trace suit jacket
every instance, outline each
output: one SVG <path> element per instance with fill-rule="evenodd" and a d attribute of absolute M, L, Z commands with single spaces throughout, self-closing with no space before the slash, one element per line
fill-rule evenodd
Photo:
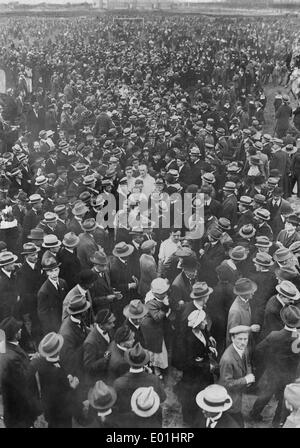
<path fill-rule="evenodd" d="M 226 258 L 225 248 L 219 240 L 217 243 L 213 245 L 209 242 L 205 244 L 204 249 L 204 253 L 201 258 L 201 266 L 203 270 L 203 280 L 206 281 L 209 286 L 215 286 L 218 280 L 216 272 L 216 267 L 220 265 L 222 261 Z"/>
<path fill-rule="evenodd" d="M 71 320 L 70 316 L 64 319 L 60 328 L 59 333 L 64 337 L 64 343 L 62 348 L 60 352 L 60 362 L 66 373 L 71 375 L 76 376 L 80 379 L 84 378 L 83 377 L 83 344 L 87 336 L 88 332 L 87 328 L 84 324 L 81 326 Z"/>
<path fill-rule="evenodd" d="M 39 413 L 37 406 L 29 386 L 29 356 L 17 345 L 7 342 L 6 345 L 6 353 L 1 355 L 1 384 L 3 403 L 3 413 L 5 426 L 9 428 L 29 428 L 33 423 Z"/>
<path fill-rule="evenodd" d="M 228 412 L 223 412 L 221 416 L 218 420 L 217 423 L 214 428 L 217 428 L 215 429 L 224 428 L 240 428 L 235 419 L 232 418 Z M 199 409 L 194 421 L 193 428 L 207 428 L 206 424 L 206 420 L 207 420 L 204 416 L 203 412 Z M 209 428 L 209 429 L 213 429 L 213 428 Z"/>
<path fill-rule="evenodd" d="M 99 332 L 95 326 L 89 334 L 86 339 L 83 345 L 83 362 L 84 368 L 86 375 L 86 380 L 88 384 L 94 385 L 96 381 L 100 380 L 106 381 L 108 370 L 108 358 L 104 358 L 104 354 L 108 349 L 109 343 Z"/>
<path fill-rule="evenodd" d="M 280 316 L 280 312 L 283 306 L 279 300 L 277 299 L 277 295 L 272 295 L 267 302 L 265 309 L 262 330 L 261 334 L 261 338 L 265 338 L 270 332 L 279 330 L 283 328 L 283 324 L 282 320 Z"/>
<path fill-rule="evenodd" d="M 251 366 L 249 360 L 248 348 L 246 349 L 242 360 L 232 344 L 230 344 L 222 355 L 220 362 L 220 376 L 219 383 L 226 388 L 233 401 L 233 404 L 230 410 L 233 413 L 241 412 L 242 400 L 242 394 L 246 389 L 247 383 L 245 377 L 247 374 L 252 372 Z"/>
<path fill-rule="evenodd" d="M 282 243 L 284 247 L 289 248 L 293 242 L 300 241 L 300 236 L 299 232 L 295 231 L 293 234 L 289 235 L 288 235 L 287 231 L 283 229 L 283 230 L 280 231 L 277 237 L 277 241 L 281 242 Z"/>
<path fill-rule="evenodd" d="M 134 333 L 134 345 L 139 342 L 142 346 L 143 347 L 145 348 L 145 343 L 143 334 L 140 325 L 138 328 L 134 325 L 132 323 L 129 319 L 126 319 L 124 323 L 124 325 L 127 325 Z"/>
<path fill-rule="evenodd" d="M 42 329 L 43 335 L 53 331 L 58 332 L 60 328 L 62 320 L 62 309 L 63 301 L 68 291 L 66 282 L 59 278 L 59 284 L 60 290 L 57 290 L 53 284 L 47 279 L 40 288 L 38 292 L 38 315 Z"/>
<path fill-rule="evenodd" d="M 74 232 L 77 236 L 81 234 L 82 232 L 82 230 L 80 222 L 74 217 L 70 220 L 70 221 L 67 227 L 69 233 L 70 232 Z M 76 194 L 73 195 L 76 196 Z"/>
<path fill-rule="evenodd" d="M 250 302 L 246 303 L 242 301 L 240 297 L 236 297 L 229 310 L 228 316 L 227 327 L 227 345 L 231 344 L 231 339 L 229 334 L 229 330 L 234 327 L 239 325 L 243 325 L 250 326 L 252 322 Z"/>
<path fill-rule="evenodd" d="M 37 263 L 34 270 L 29 265 L 25 260 L 22 266 L 17 273 L 17 279 L 18 289 L 20 292 L 20 296 L 21 304 L 20 302 L 21 314 L 22 316 L 29 313 L 32 318 L 37 319 L 37 294 L 44 281 L 40 265 Z"/>
<path fill-rule="evenodd" d="M 155 260 L 153 256 L 148 254 L 142 254 L 139 260 L 140 266 L 140 274 L 138 292 L 143 298 L 150 290 L 151 281 L 157 277 L 157 266 Z"/>
<path fill-rule="evenodd" d="M 15 273 L 12 273 L 10 279 L 0 268 L 0 323 L 4 318 L 13 316 L 18 317 L 18 313 L 19 305 L 17 301 L 18 297 L 17 281 Z"/>
<path fill-rule="evenodd" d="M 136 290 L 129 291 L 128 287 L 128 283 L 132 283 L 132 275 L 134 275 L 134 267 L 132 263 L 131 256 L 127 257 L 127 263 L 125 264 L 120 261 L 116 256 L 112 256 L 109 261 L 109 270 L 111 282 L 112 287 L 113 287 L 120 291 L 123 295 L 124 301 L 124 305 L 133 298 L 133 295 L 136 295 Z"/>
<path fill-rule="evenodd" d="M 254 222 L 253 214 L 251 210 L 248 210 L 244 213 L 240 214 L 236 225 L 238 230 L 244 225 L 249 224 L 253 224 Z"/>
<path fill-rule="evenodd" d="M 166 314 L 169 309 L 163 302 L 154 298 L 147 302 L 148 313 L 144 318 L 141 324 L 141 329 L 144 337 L 145 343 L 145 348 L 155 353 L 162 353 L 162 348 L 163 340 L 165 340 L 167 335 L 168 325 L 168 321 L 166 317 Z"/>
<path fill-rule="evenodd" d="M 237 221 L 237 200 L 236 196 L 233 194 L 224 199 L 222 206 L 223 210 L 222 211 L 222 216 L 230 220 L 232 228 L 236 225 Z"/>
<path fill-rule="evenodd" d="M 31 229 L 35 228 L 40 221 L 41 217 L 40 213 L 38 213 L 33 209 L 32 209 L 25 213 L 23 224 L 23 236 L 24 240 L 26 239 L 29 234 L 31 230 Z"/>
<path fill-rule="evenodd" d="M 256 232 L 255 236 L 256 238 L 259 236 L 265 236 L 271 240 L 269 241 L 273 241 L 273 232 L 271 227 L 265 222 L 260 226 L 256 225 L 255 228 L 256 228 Z"/>
<path fill-rule="evenodd" d="M 80 234 L 79 237 L 80 238 L 79 242 L 77 246 L 77 256 L 80 262 L 82 270 L 83 269 L 88 269 L 92 268 L 93 265 L 90 259 L 99 248 L 94 238 L 90 234 L 85 232 Z"/>
<path fill-rule="evenodd" d="M 276 279 L 272 271 L 268 271 L 266 272 L 259 272 L 249 273 L 249 278 L 256 283 L 257 289 L 250 303 L 253 321 L 258 324 L 262 325 L 263 324 L 265 309 L 268 301 L 272 295 L 276 284 Z"/>
<path fill-rule="evenodd" d="M 202 179 L 201 178 L 203 166 L 203 161 L 200 160 L 195 163 L 192 163 L 190 166 L 191 169 L 190 174 L 190 178 L 188 184 L 195 184 L 199 186 L 200 187 L 202 183 Z"/>
<path fill-rule="evenodd" d="M 113 294 L 113 289 L 111 285 L 111 281 L 110 279 L 109 272 L 105 272 L 100 274 L 95 271 L 97 278 L 89 290 L 91 295 L 93 311 L 95 316 L 99 310 L 103 308 L 108 308 L 113 312 L 113 306 L 112 308 L 113 303 L 107 299 L 107 296 Z"/>
<path fill-rule="evenodd" d="M 60 270 L 60 277 L 64 279 L 67 284 L 69 289 L 73 288 L 77 284 L 78 280 L 78 276 L 81 269 L 81 264 L 79 259 L 77 256 L 77 251 L 75 247 L 73 254 L 65 248 L 62 247 L 57 256 L 57 260 L 61 263 Z"/>
<path fill-rule="evenodd" d="M 111 355 L 108 364 L 108 382 L 111 384 L 118 378 L 128 372 L 130 367 L 127 361 L 125 360 L 124 355 L 125 352 L 118 347 L 115 341 L 112 341 L 109 345 L 108 349 L 111 353 Z"/>
<path fill-rule="evenodd" d="M 171 286 L 170 294 L 169 296 L 170 306 L 173 311 L 178 311 L 178 303 L 181 299 L 185 302 L 189 302 L 191 301 L 190 296 L 190 294 L 192 290 L 192 283 L 186 276 L 184 272 L 180 272 L 174 280 Z"/>
<path fill-rule="evenodd" d="M 114 381 L 113 386 L 117 393 L 117 400 L 116 405 L 121 413 L 129 412 L 131 408 L 130 400 L 133 393 L 137 388 L 142 387 L 148 387 L 152 386 L 158 394 L 160 398 L 161 403 L 165 401 L 166 397 L 166 394 L 164 390 L 163 384 L 159 378 L 155 375 L 144 371 L 137 373 L 133 373 L 129 371 L 118 379 Z"/>
<path fill-rule="evenodd" d="M 179 182 L 185 184 L 185 185 L 189 185 L 190 184 L 191 170 L 190 166 L 188 164 L 184 164 L 182 168 L 180 169 L 179 170 Z"/>

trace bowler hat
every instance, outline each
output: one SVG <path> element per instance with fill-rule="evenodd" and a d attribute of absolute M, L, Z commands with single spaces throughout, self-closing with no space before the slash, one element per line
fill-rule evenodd
<path fill-rule="evenodd" d="M 94 409 L 98 409 L 100 411 L 106 411 L 110 409 L 115 403 L 117 399 L 117 394 L 113 387 L 106 385 L 102 380 L 98 380 L 95 384 L 93 388 L 89 390 L 88 396 L 88 400 L 90 404 Z"/>
<path fill-rule="evenodd" d="M 54 332 L 50 332 L 42 339 L 38 347 L 38 350 L 41 355 L 46 358 L 50 357 L 55 357 L 60 351 L 64 343 L 64 339 L 62 335 L 59 334 Z"/>
<path fill-rule="evenodd" d="M 143 348 L 139 342 L 134 346 L 134 347 L 126 351 L 124 355 L 125 360 L 132 366 L 135 367 L 141 367 L 145 365 L 149 362 L 150 356 L 148 351 Z"/>
<path fill-rule="evenodd" d="M 199 407 L 204 410 L 208 412 L 219 413 L 223 412 L 231 408 L 232 404 L 232 400 L 227 391 L 225 387 L 217 384 L 213 384 L 208 386 L 203 390 L 198 393 L 196 397 L 196 402 Z"/>
<path fill-rule="evenodd" d="M 5 333 L 6 339 L 9 341 L 15 338 L 16 335 L 23 325 L 23 322 L 17 320 L 13 317 L 8 317 L 4 319 L 3 319 L 0 324 L 0 329 L 2 329 Z"/>
<path fill-rule="evenodd" d="M 239 278 L 235 283 L 233 290 L 234 294 L 238 295 L 242 295 L 246 294 L 253 293 L 257 290 L 257 286 L 256 283 L 251 280 L 247 278 Z"/>
<path fill-rule="evenodd" d="M 208 286 L 206 282 L 195 282 L 193 286 L 192 287 L 192 292 L 190 293 L 190 297 L 193 299 L 201 299 L 209 295 L 213 292 L 213 289 L 212 288 Z"/>
<path fill-rule="evenodd" d="M 280 316 L 283 322 L 287 327 L 294 328 L 299 328 L 300 326 L 300 309 L 297 307 L 293 305 L 287 305 L 282 308 L 280 312 Z"/>
<path fill-rule="evenodd" d="M 85 312 L 86 311 L 90 308 L 91 304 L 87 300 L 85 296 L 81 294 L 77 294 L 73 296 L 72 296 L 68 304 L 67 309 L 67 310 L 70 315 L 74 315 Z"/>
<path fill-rule="evenodd" d="M 144 317 L 147 313 L 148 311 L 147 306 L 142 303 L 140 299 L 134 299 L 124 308 L 123 313 L 125 317 L 130 318 L 140 318 Z"/>

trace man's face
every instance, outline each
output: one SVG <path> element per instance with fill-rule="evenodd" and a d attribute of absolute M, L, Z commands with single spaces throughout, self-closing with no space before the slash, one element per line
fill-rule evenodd
<path fill-rule="evenodd" d="M 11 263 L 7 265 L 3 268 L 8 272 L 13 272 L 15 269 L 15 263 Z"/>
<path fill-rule="evenodd" d="M 115 327 L 115 323 L 116 319 L 114 315 L 112 314 L 108 321 L 104 324 L 100 326 L 104 329 L 103 330 L 108 332 L 112 330 Z"/>
<path fill-rule="evenodd" d="M 34 254 L 27 255 L 26 258 L 30 263 L 34 263 L 35 264 L 37 262 L 38 258 L 38 253 L 32 253 Z"/>
<path fill-rule="evenodd" d="M 46 271 L 46 273 L 49 279 L 54 281 L 57 282 L 58 280 L 60 270 L 58 266 L 57 268 L 56 268 Z"/>
<path fill-rule="evenodd" d="M 293 233 L 296 229 L 296 227 L 290 222 L 286 221 L 285 224 L 285 230 L 289 233 Z"/>
<path fill-rule="evenodd" d="M 248 342 L 249 336 L 247 332 L 243 333 L 240 333 L 232 336 L 232 340 L 236 346 L 239 350 L 245 350 L 248 344 Z"/>
<path fill-rule="evenodd" d="M 129 336 L 128 334 L 128 339 L 122 343 L 122 346 L 127 349 L 133 348 L 132 347 L 134 343 L 135 337 L 133 330 L 132 332 L 131 330 Z"/>
<path fill-rule="evenodd" d="M 172 232 L 171 235 L 171 239 L 174 243 L 178 243 L 180 241 L 180 237 L 181 235 L 180 231 L 176 231 L 178 232 Z"/>
<path fill-rule="evenodd" d="M 179 167 L 183 166 L 184 162 L 180 159 L 176 159 L 177 166 Z"/>
<path fill-rule="evenodd" d="M 59 252 L 60 248 L 60 246 L 55 247 L 51 248 L 51 252 L 54 254 L 57 254 Z"/>
<path fill-rule="evenodd" d="M 132 177 L 133 175 L 133 170 L 131 169 L 127 169 L 126 172 L 126 176 L 128 177 Z"/>
<path fill-rule="evenodd" d="M 144 318 L 131 318 L 131 320 L 134 325 L 139 326 L 141 323 L 143 319 Z"/>
<path fill-rule="evenodd" d="M 142 178 L 144 178 L 146 176 L 147 172 L 146 168 L 144 167 L 139 167 L 139 173 Z"/>

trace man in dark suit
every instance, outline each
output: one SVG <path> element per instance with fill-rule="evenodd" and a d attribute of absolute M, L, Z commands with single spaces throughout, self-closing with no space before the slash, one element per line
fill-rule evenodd
<path fill-rule="evenodd" d="M 204 390 L 200 391 L 196 397 L 196 401 L 200 409 L 196 416 L 193 427 L 200 428 L 238 428 L 240 427 L 227 411 L 232 407 L 232 400 L 227 391 L 222 385 L 214 384 L 206 387 Z"/>
<path fill-rule="evenodd" d="M 27 127 L 28 129 L 31 133 L 32 140 L 35 141 L 38 139 L 39 132 L 43 129 L 43 120 L 44 116 L 43 112 L 39 106 L 39 102 L 35 102 L 28 112 L 27 117 Z"/>
<path fill-rule="evenodd" d="M 177 155 L 177 159 L 176 160 L 178 168 L 179 177 L 178 179 L 179 183 L 184 185 L 188 185 L 192 182 L 190 182 L 191 174 L 191 169 L 188 163 L 186 163 L 186 156 L 184 155 Z"/>
<path fill-rule="evenodd" d="M 68 291 L 66 282 L 63 279 L 59 278 L 59 267 L 56 260 L 52 255 L 47 257 L 43 257 L 42 262 L 42 267 L 48 277 L 41 287 L 38 292 L 38 315 L 43 336 L 52 331 L 58 332 L 60 328 L 62 320 L 62 308 L 64 299 Z"/>
<path fill-rule="evenodd" d="M 220 240 L 222 236 L 222 231 L 217 228 L 211 228 L 208 233 L 208 238 L 209 242 L 204 245 L 204 249 L 200 249 L 201 262 L 201 266 L 203 270 L 203 275 L 202 279 L 207 282 L 208 285 L 212 287 L 216 285 L 218 280 L 217 278 L 216 269 L 226 257 L 226 254 L 223 246 Z"/>
<path fill-rule="evenodd" d="M 279 185 L 283 190 L 284 197 L 288 197 L 289 193 L 289 179 L 288 177 L 290 173 L 290 159 L 286 151 L 281 148 L 283 142 L 279 140 L 272 148 L 272 153 L 269 166 L 270 171 L 273 170 L 278 170 L 281 176 L 280 180 Z"/>
<path fill-rule="evenodd" d="M 197 147 L 193 147 L 190 151 L 190 169 L 191 167 L 190 175 L 189 184 L 194 184 L 199 186 L 200 187 L 202 183 L 202 179 L 201 178 L 203 166 L 203 162 L 200 158 L 201 152 L 200 154 L 200 149 Z"/>
<path fill-rule="evenodd" d="M 99 248 L 95 240 L 93 233 L 97 227 L 97 223 L 96 223 L 95 219 L 91 218 L 83 221 L 81 227 L 84 232 L 79 235 L 79 241 L 77 245 L 77 255 L 80 261 L 82 269 L 88 269 L 92 268 L 92 263 L 90 259 Z"/>
<path fill-rule="evenodd" d="M 19 340 L 21 336 L 21 332 L 22 322 L 18 321 L 12 317 L 6 317 L 0 324 L 0 328 L 5 332 L 6 340 L 6 350 L 4 354 L 1 354 L 1 387 L 3 402 L 3 413 L 5 426 L 8 428 L 28 428 L 32 427 L 35 420 L 41 413 L 37 405 L 34 394 L 37 390 L 31 391 L 29 384 L 29 365 L 30 361 L 28 356 L 19 345 Z"/>
<path fill-rule="evenodd" d="M 0 320 L 3 320 L 4 318 L 13 316 L 18 317 L 19 313 L 18 294 L 17 282 L 15 273 L 16 263 L 18 257 L 10 252 L 5 251 L 0 253 Z"/>
<path fill-rule="evenodd" d="M 126 318 L 124 325 L 128 326 L 133 333 L 134 337 L 134 346 L 139 342 L 143 348 L 145 345 L 144 337 L 142 332 L 141 325 L 143 319 L 148 312 L 148 309 L 145 304 L 144 305 L 140 299 L 133 300 L 124 308 L 123 313 Z"/>
<path fill-rule="evenodd" d="M 220 384 L 224 386 L 228 391 L 232 399 L 233 403 L 230 414 L 240 427 L 244 427 L 244 421 L 242 413 L 242 394 L 246 389 L 248 384 L 251 384 L 255 382 L 255 378 L 253 374 L 249 359 L 249 355 L 247 346 L 249 337 L 250 327 L 242 325 L 239 325 L 230 329 L 230 334 L 232 343 L 229 345 L 223 354 L 220 361 Z"/>
<path fill-rule="evenodd" d="M 106 380 L 108 372 L 108 364 L 110 356 L 110 352 L 108 351 L 108 347 L 111 341 L 112 331 L 115 326 L 115 316 L 107 309 L 103 309 L 97 312 L 95 320 L 95 325 L 87 337 L 83 345 L 83 363 L 86 376 L 86 380 L 87 384 L 92 385 L 100 379 Z"/>
<path fill-rule="evenodd" d="M 180 310 L 180 305 L 187 302 L 191 301 L 190 295 L 192 291 L 193 284 L 199 280 L 197 271 L 198 265 L 196 258 L 192 256 L 183 257 L 181 265 L 182 271 L 175 278 L 171 286 L 170 293 L 170 306 L 173 311 L 176 312 Z"/>
<path fill-rule="evenodd" d="M 154 390 L 159 394 L 161 404 L 166 398 L 166 394 L 164 390 L 163 384 L 159 378 L 155 375 L 146 371 L 145 367 L 149 360 L 149 354 L 139 343 L 125 352 L 125 358 L 130 366 L 130 370 L 122 376 L 114 381 L 113 386 L 117 393 L 117 400 L 116 404 L 120 413 L 120 414 L 128 412 L 131 410 L 131 398 L 134 391 L 140 387 L 148 387 L 152 386 Z"/>
<path fill-rule="evenodd" d="M 283 404 L 284 390 L 286 385 L 296 380 L 299 363 L 299 350 L 297 345 L 299 340 L 295 335 L 300 325 L 300 310 L 291 304 L 282 309 L 280 313 L 284 328 L 278 331 L 273 331 L 263 340 L 257 345 L 255 354 L 258 359 L 264 359 L 265 365 L 265 371 L 261 379 L 260 386 L 261 386 L 259 395 L 250 414 L 253 419 L 258 421 L 262 420 L 261 412 L 275 393 L 278 403 L 273 420 L 273 426 L 279 426 L 280 423 L 285 421 L 286 415 L 284 415 L 282 408 Z"/>
<path fill-rule="evenodd" d="M 133 292 L 137 290 L 138 281 L 134 275 L 134 267 L 130 256 L 133 252 L 134 249 L 132 245 L 127 244 L 124 242 L 120 242 L 114 247 L 113 254 L 109 262 L 109 271 L 111 282 L 111 286 L 116 289 L 122 294 L 123 298 L 116 303 L 114 307 L 114 311 L 117 321 L 117 326 L 124 321 L 123 313 L 122 313 L 124 306 L 126 306 L 133 297 Z"/>
<path fill-rule="evenodd" d="M 224 199 L 222 203 L 222 213 L 221 211 L 222 217 L 223 217 L 227 218 L 231 223 L 232 228 L 236 225 L 237 221 L 237 198 L 235 194 L 236 186 L 237 185 L 233 182 L 226 182 L 224 188 L 223 186 L 224 195 Z"/>
<path fill-rule="evenodd" d="M 125 324 L 116 330 L 113 341 L 109 344 L 108 351 L 111 353 L 108 365 L 108 383 L 112 384 L 115 380 L 129 371 L 129 365 L 125 358 L 125 354 L 126 350 L 132 348 L 134 341 L 134 332 Z"/>
<path fill-rule="evenodd" d="M 60 263 L 60 276 L 65 280 L 67 284 L 69 289 L 71 289 L 77 284 L 78 280 L 78 276 L 81 269 L 81 265 L 78 257 L 76 248 L 79 242 L 79 238 L 74 232 L 66 233 L 62 242 L 62 246 L 60 250 L 57 255 L 57 258 Z"/>
<path fill-rule="evenodd" d="M 25 260 L 21 267 L 17 273 L 17 279 L 18 289 L 20 292 L 20 315 L 23 319 L 27 330 L 35 342 L 39 340 L 41 335 L 39 322 L 37 314 L 37 294 L 44 281 L 40 264 L 38 258 L 40 249 L 33 243 L 25 243 L 23 246 L 23 250 L 20 254 L 24 256 Z"/>
<path fill-rule="evenodd" d="M 23 224 L 23 237 L 25 243 L 27 237 L 32 229 L 36 227 L 40 221 L 42 217 L 42 203 L 43 199 L 40 195 L 36 194 L 34 194 L 29 197 L 29 202 L 32 207 L 31 209 L 27 211 L 24 217 Z"/>

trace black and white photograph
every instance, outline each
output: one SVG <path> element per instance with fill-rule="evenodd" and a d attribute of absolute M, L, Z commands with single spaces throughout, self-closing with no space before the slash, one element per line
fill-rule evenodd
<path fill-rule="evenodd" d="M 0 0 L 0 429 L 73 429 L 105 428 L 106 443 L 132 445 L 147 443 L 195 443 L 200 429 L 300 428 L 300 0 L 47 0 Z"/>

